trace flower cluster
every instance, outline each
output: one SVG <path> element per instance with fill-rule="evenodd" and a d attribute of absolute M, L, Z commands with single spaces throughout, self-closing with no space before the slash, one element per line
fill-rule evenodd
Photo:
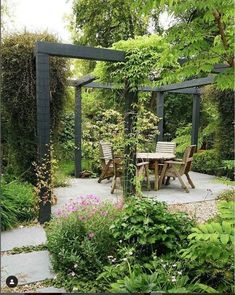
<path fill-rule="evenodd" d="M 58 209 L 56 212 L 56 217 L 61 217 L 65 218 L 69 216 L 71 213 L 75 212 L 78 214 L 78 218 L 82 221 L 84 221 L 91 218 L 94 214 L 99 213 L 102 217 L 106 217 L 109 213 L 106 209 L 104 209 L 106 203 L 99 197 L 95 195 L 91 194 L 83 196 L 80 196 L 75 199 L 71 199 L 68 204 L 67 203 L 63 209 Z M 121 210 L 123 206 L 123 200 L 117 200 L 113 205 L 113 207 L 117 210 Z"/>

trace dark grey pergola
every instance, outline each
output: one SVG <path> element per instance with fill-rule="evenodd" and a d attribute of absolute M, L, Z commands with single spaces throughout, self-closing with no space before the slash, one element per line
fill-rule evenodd
<path fill-rule="evenodd" d="M 37 42 L 35 47 L 36 65 L 36 88 L 37 110 L 37 125 L 38 153 L 40 162 L 44 161 L 46 154 L 48 157 L 50 142 L 50 92 L 49 61 L 49 57 L 53 56 L 84 59 L 101 61 L 116 62 L 125 62 L 125 52 L 116 50 L 89 47 L 66 44 L 62 44 L 47 42 Z M 144 91 L 151 92 L 156 95 L 157 103 L 157 107 L 156 114 L 163 119 L 164 96 L 164 92 L 185 93 L 194 94 L 193 107 L 193 116 L 192 120 L 193 124 L 192 143 L 197 143 L 199 122 L 200 98 L 200 90 L 194 87 L 199 87 L 214 83 L 214 76 L 187 81 L 160 87 L 141 87 L 135 92 L 130 91 L 127 80 L 124 87 L 125 93 L 125 137 L 132 133 L 136 120 L 136 111 L 134 106 L 138 99 L 138 91 Z M 75 143 L 78 148 L 75 153 L 76 167 L 76 176 L 80 175 L 81 169 L 81 87 L 102 88 L 111 89 L 114 87 L 110 84 L 100 84 L 92 82 L 95 78 L 90 76 L 86 76 L 73 83 L 76 88 L 75 118 Z M 135 148 L 131 148 L 127 146 L 124 151 L 125 155 L 129 155 L 128 160 L 125 161 L 124 176 L 124 190 L 126 195 L 132 195 L 135 189 L 132 180 L 133 176 L 128 169 L 129 165 L 135 165 Z M 39 211 L 39 222 L 43 223 L 51 219 L 51 204 L 50 200 L 45 199 L 45 192 L 50 193 L 45 186 L 39 194 L 41 199 Z M 226 65 L 215 65 L 213 72 L 215 73 L 223 71 Z M 158 127 L 160 132 L 159 141 L 162 137 L 163 131 L 163 120 L 161 120 Z M 50 183 L 50 173 L 48 173 L 47 181 Z M 51 169 L 50 165 L 47 165 L 49 171 Z"/>
<path fill-rule="evenodd" d="M 215 81 L 213 76 L 209 77 L 187 81 L 181 83 L 177 83 L 161 87 L 154 87 L 146 86 L 138 88 L 138 92 L 151 92 L 156 100 L 156 115 L 162 119 L 158 124 L 159 134 L 156 139 L 160 142 L 163 138 L 163 129 L 164 107 L 164 94 L 166 93 L 189 94 L 193 95 L 192 125 L 191 143 L 196 145 L 198 144 L 198 140 L 200 109 L 200 97 L 202 93 L 201 89 L 197 86 L 203 86 L 211 84 Z M 87 75 L 79 79 L 74 80 L 70 79 L 69 81 L 69 85 L 75 87 L 75 147 L 76 145 L 75 154 L 75 177 L 79 178 L 82 171 L 82 148 L 81 144 L 82 132 L 82 123 L 81 119 L 82 111 L 82 87 L 90 88 L 95 89 L 122 89 L 122 87 L 109 83 L 104 84 L 95 82 L 93 82 L 96 78 L 91 75 Z"/>

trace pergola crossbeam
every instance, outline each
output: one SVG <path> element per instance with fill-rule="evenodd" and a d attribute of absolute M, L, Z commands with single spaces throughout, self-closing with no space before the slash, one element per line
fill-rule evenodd
<path fill-rule="evenodd" d="M 125 53 L 124 51 L 114 50 L 102 48 L 97 48 L 85 46 L 80 46 L 68 44 L 62 44 L 50 42 L 43 42 L 39 41 L 36 43 L 35 52 L 35 56 L 39 53 L 47 54 L 53 56 L 59 56 L 63 57 L 76 58 L 94 60 L 101 61 L 124 62 L 125 60 Z"/>
<path fill-rule="evenodd" d="M 92 82 L 87 84 L 83 86 L 87 88 L 102 89 L 123 89 L 123 87 L 119 85 L 117 85 L 110 83 L 102 83 Z M 196 94 L 200 93 L 200 90 L 201 89 L 193 87 L 195 88 L 191 88 L 175 90 L 167 91 L 168 92 L 172 93 L 191 94 Z M 161 92 L 159 87 L 155 87 L 145 86 L 143 87 L 138 87 L 138 91 L 143 92 Z"/>

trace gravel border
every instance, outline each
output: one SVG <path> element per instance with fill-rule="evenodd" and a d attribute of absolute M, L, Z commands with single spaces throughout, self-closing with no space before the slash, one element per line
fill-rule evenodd
<path fill-rule="evenodd" d="M 168 205 L 168 210 L 171 212 L 187 212 L 190 217 L 195 218 L 198 223 L 203 223 L 207 221 L 209 219 L 217 215 L 218 212 L 217 205 L 218 200 L 209 200 L 207 201 L 203 201 L 191 203 L 180 204 L 176 204 Z"/>

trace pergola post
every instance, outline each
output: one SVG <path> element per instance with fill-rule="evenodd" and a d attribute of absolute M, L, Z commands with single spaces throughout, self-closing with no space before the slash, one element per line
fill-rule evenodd
<path fill-rule="evenodd" d="M 193 104 L 192 121 L 192 129 L 191 140 L 191 144 L 194 145 L 198 146 L 198 138 L 199 128 L 200 110 L 200 94 L 194 94 L 193 97 Z"/>
<path fill-rule="evenodd" d="M 157 141 L 162 141 L 163 139 L 163 125 L 164 109 L 164 92 L 157 92 L 156 99 L 156 115 L 161 119 L 158 124 L 158 128 L 160 133 L 157 136 Z"/>
<path fill-rule="evenodd" d="M 82 113 L 81 108 L 82 106 L 81 102 L 82 98 L 81 94 L 82 92 L 81 86 L 76 86 L 75 89 L 75 177 L 78 178 L 80 177 L 80 174 L 82 170 L 82 149 L 81 145 L 82 129 L 82 122 L 81 115 Z"/>
<path fill-rule="evenodd" d="M 124 141 L 125 145 L 124 152 L 124 196 L 127 197 L 135 195 L 135 185 L 134 181 L 136 173 L 136 131 L 137 113 L 138 91 L 130 91 L 128 83 L 126 83 L 125 92 L 125 105 L 124 130 L 125 134 Z"/>
<path fill-rule="evenodd" d="M 38 144 L 39 164 L 41 168 L 43 164 L 46 169 L 42 171 L 44 171 L 43 180 L 48 184 L 41 187 L 39 194 L 40 199 L 39 206 L 39 222 L 42 223 L 49 221 L 51 217 L 51 201 L 50 203 L 51 194 L 50 187 L 51 179 L 50 170 L 51 172 L 50 161 L 50 99 L 49 76 L 49 56 L 46 54 L 36 54 L 36 84 L 37 90 L 36 94 L 37 106 L 37 128 Z"/>

